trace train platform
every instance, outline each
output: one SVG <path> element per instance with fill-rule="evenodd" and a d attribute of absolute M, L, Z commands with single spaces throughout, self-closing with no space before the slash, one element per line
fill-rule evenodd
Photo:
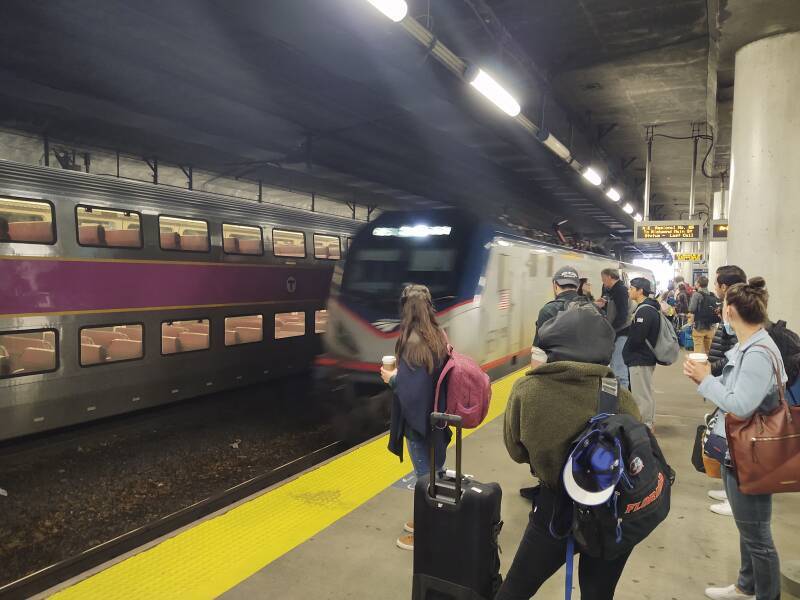
<path fill-rule="evenodd" d="M 309 599 L 408 599 L 411 591 L 412 553 L 396 548 L 395 541 L 412 512 L 412 493 L 409 489 L 409 462 L 401 464 L 386 451 L 386 439 L 383 435 L 288 482 L 257 495 L 84 576 L 42 595 L 62 599 L 78 598 L 221 598 L 235 600 L 256 598 Z M 705 586 L 734 582 L 738 566 L 738 538 L 733 519 L 710 513 L 707 492 L 719 484 L 694 471 L 688 459 L 696 425 L 708 409 L 676 366 L 656 370 L 657 434 L 666 455 L 677 474 L 669 519 L 636 549 L 624 571 L 616 596 L 620 600 L 662 599 L 685 600 L 702 598 Z M 465 438 L 463 469 L 481 481 L 498 481 L 504 490 L 502 517 L 505 524 L 500 537 L 502 573 L 509 568 L 531 507 L 516 491 L 532 482 L 527 466 L 510 461 L 502 444 L 502 413 L 513 382 L 524 374 L 521 370 L 494 383 L 491 419 Z M 800 495 L 787 494 L 775 497 L 773 531 L 782 560 L 787 563 L 800 558 Z M 544 585 L 537 597 L 549 599 L 563 597 L 563 570 Z"/>

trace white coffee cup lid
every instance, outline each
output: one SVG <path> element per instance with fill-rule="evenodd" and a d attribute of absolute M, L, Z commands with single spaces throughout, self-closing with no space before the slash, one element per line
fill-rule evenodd
<path fill-rule="evenodd" d="M 708 359 L 708 355 L 704 353 L 690 353 L 689 355 L 689 359 L 693 361 L 707 361 Z"/>
<path fill-rule="evenodd" d="M 382 361 L 383 362 L 396 362 L 396 360 L 395 356 L 391 355 L 386 355 L 388 356 L 383 356 Z"/>

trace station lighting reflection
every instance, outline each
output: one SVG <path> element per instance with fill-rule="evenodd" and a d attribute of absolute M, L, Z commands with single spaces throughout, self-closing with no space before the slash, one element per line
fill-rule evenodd
<path fill-rule="evenodd" d="M 495 80 L 482 69 L 469 69 L 465 75 L 470 84 L 508 115 L 514 117 L 518 115 L 521 111 L 521 107 L 511 94 L 507 91 Z"/>
<path fill-rule="evenodd" d="M 641 214 L 640 213 L 636 213 L 634 217 L 633 217 L 636 222 L 642 222 L 643 220 L 643 218 Z"/>
<path fill-rule="evenodd" d="M 398 228 L 390 227 L 377 227 L 373 229 L 372 235 L 378 237 L 417 237 L 440 236 L 449 236 L 452 228 L 448 226 L 433 226 L 421 225 L 407 226 L 405 225 Z"/>
<path fill-rule="evenodd" d="M 609 188 L 606 193 L 606 196 L 614 202 L 619 202 L 621 198 L 621 196 L 619 192 L 614 188 Z"/>
<path fill-rule="evenodd" d="M 403 20 L 407 14 L 408 10 L 408 6 L 405 0 L 366 0 L 394 22 L 399 22 Z"/>
<path fill-rule="evenodd" d="M 623 211 L 627 213 L 627 214 L 631 214 L 634 212 L 634 208 L 630 203 L 626 203 L 623 207 Z"/>
<path fill-rule="evenodd" d="M 585 179 L 594 185 L 597 186 L 601 185 L 602 181 L 602 178 L 599 173 L 590 167 L 587 167 L 582 174 Z"/>

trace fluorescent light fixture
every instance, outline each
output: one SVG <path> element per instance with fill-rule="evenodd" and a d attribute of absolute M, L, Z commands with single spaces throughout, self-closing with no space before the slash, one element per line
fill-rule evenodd
<path fill-rule="evenodd" d="M 572 159 L 570 151 L 567 147 L 554 136 L 548 132 L 545 138 L 541 140 L 543 145 L 550 149 L 555 154 L 567 162 L 571 162 Z"/>
<path fill-rule="evenodd" d="M 433 236 L 449 236 L 452 228 L 448 226 L 429 226 L 422 224 L 410 226 L 405 225 L 398 228 L 394 227 L 377 227 L 373 229 L 372 235 L 378 237 L 396 237 L 407 238 L 412 237 L 419 238 Z"/>
<path fill-rule="evenodd" d="M 466 75 L 470 84 L 508 115 L 514 117 L 520 113 L 521 108 L 518 102 L 495 80 L 482 69 L 476 69 L 473 77 L 469 70 Z"/>
<path fill-rule="evenodd" d="M 634 208 L 630 203 L 626 203 L 623 207 L 623 211 L 628 214 L 632 214 L 634 212 Z"/>
<path fill-rule="evenodd" d="M 590 167 L 587 167 L 582 174 L 585 179 L 594 185 L 597 186 L 601 185 L 602 181 L 600 174 Z"/>
<path fill-rule="evenodd" d="M 510 247 L 514 245 L 512 243 L 505 240 L 498 240 L 497 242 L 499 246 L 508 247 Z"/>
<path fill-rule="evenodd" d="M 619 202 L 621 198 L 621 196 L 619 192 L 614 188 L 609 188 L 606 193 L 606 196 L 614 202 Z"/>
<path fill-rule="evenodd" d="M 633 218 L 637 222 L 642 222 L 643 220 L 643 218 L 641 214 L 640 213 L 636 213 Z"/>
<path fill-rule="evenodd" d="M 405 0 L 366 0 L 394 22 L 399 22 L 403 20 L 407 14 L 408 10 L 408 6 Z"/>

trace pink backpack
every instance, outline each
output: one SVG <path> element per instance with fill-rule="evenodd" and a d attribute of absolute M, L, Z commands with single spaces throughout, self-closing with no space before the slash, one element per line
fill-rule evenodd
<path fill-rule="evenodd" d="M 488 412 L 491 398 L 491 391 L 490 378 L 471 358 L 454 351 L 452 345 L 447 344 L 448 357 L 437 382 L 434 405 L 434 411 L 438 411 L 440 389 L 447 377 L 447 398 L 446 413 L 462 417 L 462 427 L 467 428 L 475 428 L 484 420 Z"/>

